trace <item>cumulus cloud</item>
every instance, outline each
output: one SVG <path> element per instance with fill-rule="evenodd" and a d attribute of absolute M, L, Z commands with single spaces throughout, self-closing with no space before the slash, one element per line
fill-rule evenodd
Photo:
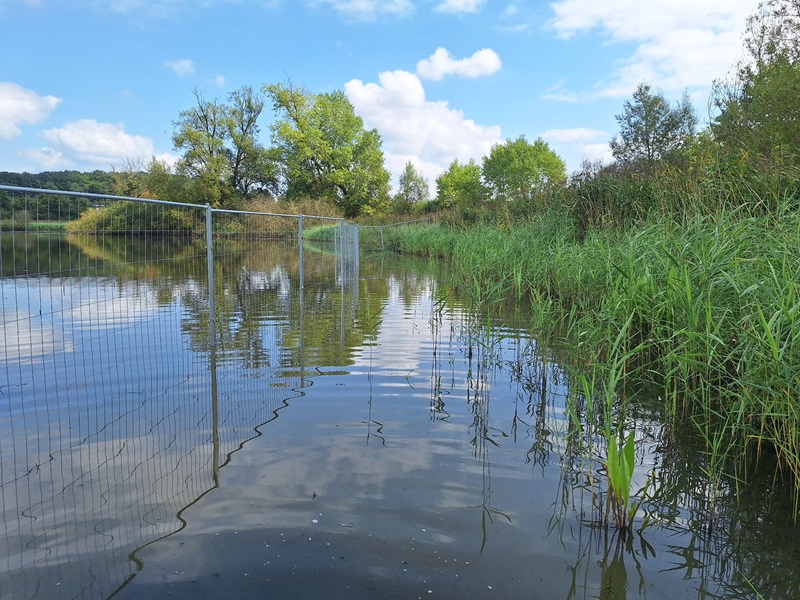
<path fill-rule="evenodd" d="M 501 69 L 502 63 L 498 54 L 490 49 L 483 49 L 476 52 L 470 57 L 456 60 L 445 48 L 439 47 L 431 56 L 418 62 L 416 72 L 419 77 L 438 81 L 449 75 L 455 75 L 465 78 L 476 78 L 493 74 Z"/>
<path fill-rule="evenodd" d="M 20 155 L 32 161 L 43 170 L 50 171 L 66 169 L 74 165 L 64 155 L 62 152 L 49 148 L 30 148 L 20 151 Z"/>
<path fill-rule="evenodd" d="M 124 131 L 124 123 L 102 123 L 88 118 L 66 123 L 63 127 L 44 130 L 41 135 L 55 147 L 35 151 L 42 157 L 50 156 L 54 157 L 59 156 L 68 163 L 107 169 L 111 166 L 122 163 L 129 159 L 141 157 L 147 160 L 154 156 L 154 145 L 150 138 L 129 134 Z"/>
<path fill-rule="evenodd" d="M 404 16 L 413 12 L 414 6 L 411 0 L 306 0 L 311 7 L 328 6 L 345 18 L 360 21 L 371 21 L 384 16 Z"/>
<path fill-rule="evenodd" d="M 450 107 L 446 101 L 427 101 L 422 83 L 418 76 L 405 70 L 380 72 L 378 83 L 365 83 L 360 80 L 351 80 L 344 85 L 345 93 L 368 128 L 376 128 L 382 136 L 387 160 L 387 167 L 396 176 L 407 161 L 411 160 L 430 183 L 456 158 L 463 162 L 473 158 L 478 160 L 490 151 L 492 144 L 503 142 L 499 126 L 485 126 L 465 117 L 462 111 Z"/>
<path fill-rule="evenodd" d="M 50 95 L 42 96 L 13 82 L 0 82 L 0 140 L 12 140 L 21 134 L 20 124 L 34 124 L 42 121 L 47 118 L 62 100 Z"/>
<path fill-rule="evenodd" d="M 436 6 L 435 11 L 439 12 L 460 13 L 472 13 L 476 12 L 485 4 L 485 0 L 444 0 Z"/>
<path fill-rule="evenodd" d="M 195 73 L 195 66 L 192 60 L 188 59 L 176 59 L 174 60 L 167 60 L 163 63 L 181 78 Z"/>
<path fill-rule="evenodd" d="M 653 0 L 636 4 L 627 0 L 608 0 L 600 4 L 594 0 L 558 0 L 550 5 L 555 15 L 547 26 L 565 40 L 596 29 L 611 43 L 636 43 L 636 50 L 623 61 L 611 80 L 597 83 L 593 91 L 577 94 L 561 89 L 550 92 L 546 98 L 564 101 L 578 101 L 599 97 L 623 97 L 629 95 L 639 82 L 646 80 L 656 87 L 669 91 L 692 87 L 708 87 L 714 79 L 724 76 L 735 60 L 741 46 L 740 36 L 747 16 L 757 8 L 758 0 L 731 0 L 727 2 L 716 0 Z"/>

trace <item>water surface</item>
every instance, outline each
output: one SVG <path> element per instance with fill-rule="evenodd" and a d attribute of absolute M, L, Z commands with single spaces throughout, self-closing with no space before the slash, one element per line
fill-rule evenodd
<path fill-rule="evenodd" d="M 520 307 L 490 323 L 472 319 L 438 266 L 379 255 L 362 255 L 358 272 L 345 268 L 331 247 L 305 247 L 302 266 L 297 243 L 220 243 L 214 263 L 215 315 L 212 335 L 205 247 L 189 241 L 76 238 L 2 234 L 0 246 L 4 346 L 0 350 L 0 470 L 3 513 L 0 553 L 0 598 L 265 598 L 538 598 L 706 598 L 796 598 L 800 545 L 783 496 L 769 477 L 744 491 L 725 481 L 710 496 L 698 443 L 662 425 L 656 395 L 637 403 L 638 483 L 656 473 L 658 494 L 644 505 L 652 524 L 626 538 L 599 524 L 590 475 L 601 477 L 568 436 L 567 380 L 555 351 L 540 347 Z"/>

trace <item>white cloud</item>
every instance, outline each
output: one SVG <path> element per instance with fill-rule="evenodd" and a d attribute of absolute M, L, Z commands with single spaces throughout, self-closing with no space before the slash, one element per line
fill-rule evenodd
<path fill-rule="evenodd" d="M 593 144 L 581 144 L 579 150 L 581 157 L 592 162 L 600 162 L 607 165 L 613 161 L 613 157 L 610 146 L 606 143 L 595 143 Z"/>
<path fill-rule="evenodd" d="M 62 170 L 73 166 L 71 162 L 66 158 L 62 152 L 49 148 L 29 148 L 21 151 L 19 154 L 24 157 L 33 161 L 40 169 L 45 171 Z"/>
<path fill-rule="evenodd" d="M 11 140 L 21 135 L 20 124 L 34 124 L 45 120 L 62 100 L 53 96 L 42 96 L 13 82 L 0 82 L 0 140 Z"/>
<path fill-rule="evenodd" d="M 555 14 L 548 26 L 565 40 L 596 29 L 612 43 L 637 43 L 637 49 L 627 58 L 609 81 L 598 82 L 592 91 L 578 94 L 561 89 L 549 92 L 545 98 L 563 101 L 577 101 L 600 97 L 623 97 L 629 95 L 638 83 L 644 80 L 665 91 L 676 91 L 688 87 L 708 88 L 714 79 L 722 77 L 734 63 L 741 46 L 740 34 L 744 28 L 746 17 L 756 9 L 759 0 L 651 0 L 647 2 L 634 2 L 630 0 L 607 0 L 600 4 L 594 0 L 558 0 L 550 5 Z"/>
<path fill-rule="evenodd" d="M 443 0 L 440 4 L 436 6 L 435 11 L 439 12 L 462 13 L 472 13 L 476 12 L 485 4 L 485 0 Z"/>
<path fill-rule="evenodd" d="M 466 78 L 476 78 L 493 74 L 501 69 L 502 63 L 497 53 L 490 49 L 483 49 L 476 52 L 469 58 L 455 59 L 445 48 L 439 47 L 431 56 L 418 62 L 416 70 L 418 77 L 438 81 L 448 75 L 455 75 Z"/>
<path fill-rule="evenodd" d="M 219 74 L 214 77 L 211 81 L 213 85 L 219 88 L 224 88 L 226 81 L 224 75 Z"/>
<path fill-rule="evenodd" d="M 146 137 L 128 134 L 124 130 L 124 124 L 100 123 L 90 118 L 66 123 L 63 127 L 44 130 L 41 135 L 56 148 L 39 150 L 40 156 L 61 154 L 64 160 L 86 167 L 107 168 L 122 163 L 129 159 L 140 158 L 149 161 L 154 155 L 153 141 Z"/>
<path fill-rule="evenodd" d="M 356 112 L 363 118 L 366 127 L 377 129 L 382 136 L 388 169 L 396 176 L 408 160 L 412 161 L 433 187 L 434 179 L 456 158 L 463 162 L 473 158 L 479 160 L 490 151 L 492 144 L 502 142 L 501 129 L 497 126 L 485 126 L 465 117 L 462 111 L 450 107 L 446 101 L 426 101 L 424 88 L 418 76 L 405 70 L 381 72 L 379 76 L 379 83 L 365 83 L 359 80 L 351 80 L 345 84 L 344 89 Z"/>
<path fill-rule="evenodd" d="M 501 12 L 501 18 L 511 18 L 515 16 L 519 13 L 519 7 L 515 4 L 510 4 Z"/>
<path fill-rule="evenodd" d="M 167 60 L 163 63 L 181 78 L 195 73 L 195 66 L 192 60 L 188 59 L 177 59 L 175 60 Z"/>
<path fill-rule="evenodd" d="M 404 16 L 413 12 L 414 6 L 411 0 L 306 0 L 311 7 L 328 6 L 347 19 L 362 21 L 371 21 L 383 16 Z"/>

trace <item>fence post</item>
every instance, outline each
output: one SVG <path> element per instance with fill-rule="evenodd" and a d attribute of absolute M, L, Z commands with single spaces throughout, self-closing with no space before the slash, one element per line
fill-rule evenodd
<path fill-rule="evenodd" d="M 209 349 L 211 388 L 212 430 L 212 476 L 215 487 L 219 487 L 220 449 L 217 369 L 215 307 L 215 283 L 213 253 L 213 211 L 210 204 L 206 204 L 206 232 L 207 254 L 207 268 L 209 303 Z"/>
<path fill-rule="evenodd" d="M 303 235 L 303 226 L 304 222 L 302 213 L 299 215 L 298 232 L 299 272 L 299 308 L 300 330 L 299 352 L 300 354 L 300 388 L 305 387 L 305 331 L 304 308 L 304 258 Z"/>
<path fill-rule="evenodd" d="M 212 348 L 216 346 L 216 332 L 213 324 L 215 320 L 215 284 L 214 273 L 213 250 L 213 228 L 212 217 L 213 211 L 210 204 L 206 204 L 206 229 L 207 261 L 208 289 L 209 297 L 209 320 L 212 325 L 210 328 L 209 342 Z"/>

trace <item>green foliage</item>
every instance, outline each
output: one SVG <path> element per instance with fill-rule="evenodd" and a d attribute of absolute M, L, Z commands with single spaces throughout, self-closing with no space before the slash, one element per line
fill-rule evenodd
<path fill-rule="evenodd" d="M 566 167 L 561 159 L 544 140 L 538 137 L 532 145 L 521 135 L 516 141 L 509 140 L 504 144 L 497 144 L 493 146 L 489 155 L 483 159 L 482 175 L 495 198 L 502 200 L 513 199 L 531 201 L 537 198 L 543 198 L 543 194 L 549 187 L 566 182 Z"/>
<path fill-rule="evenodd" d="M 628 525 L 628 511 L 630 500 L 630 488 L 635 465 L 635 443 L 634 432 L 629 432 L 621 451 L 618 448 L 617 435 L 609 436 L 606 464 L 608 483 L 611 497 L 609 499 L 617 528 L 625 530 Z"/>
<path fill-rule="evenodd" d="M 388 202 L 390 175 L 385 168 L 380 136 L 376 130 L 365 130 L 362 119 L 355 114 L 353 107 L 343 92 L 315 94 L 288 84 L 264 85 L 264 91 L 272 100 L 279 120 L 271 126 L 275 157 L 281 166 L 284 192 L 287 199 L 308 198 L 326 198 L 334 201 L 348 218 L 381 211 Z"/>
<path fill-rule="evenodd" d="M 656 386 L 668 419 L 687 419 L 707 443 L 709 480 L 724 485 L 723 474 L 745 480 L 752 451 L 773 454 L 783 477 L 795 484 L 800 495 L 800 341 L 800 217 L 792 198 L 787 198 L 770 214 L 760 215 L 729 207 L 721 214 L 685 216 L 677 223 L 671 215 L 652 217 L 634 229 L 593 229 L 577 237 L 570 217 L 549 212 L 509 231 L 477 226 L 466 232 L 440 225 L 394 231 L 386 246 L 446 259 L 457 287 L 467 294 L 496 298 L 532 299 L 550 315 L 555 304 L 563 310 L 567 330 L 581 333 L 572 346 L 579 348 L 575 368 L 586 371 L 587 365 L 598 365 L 597 377 L 606 392 L 624 397 L 628 385 Z M 606 440 L 620 432 L 615 426 L 601 433 Z"/>
<path fill-rule="evenodd" d="M 697 120 L 687 92 L 675 107 L 671 107 L 661 92 L 653 93 L 649 84 L 643 82 L 637 86 L 632 99 L 624 103 L 623 112 L 615 116 L 621 131 L 609 141 L 612 153 L 618 163 L 648 171 L 660 160 L 669 158 L 682 148 L 695 132 Z"/>
<path fill-rule="evenodd" d="M 204 231 L 204 217 L 202 212 L 197 209 L 175 207 L 131 201 L 115 201 L 105 206 L 88 210 L 82 214 L 80 218 L 70 223 L 67 228 L 70 233 L 96 233 L 101 232 L 131 235 L 147 235 L 158 234 L 185 235 Z"/>
<path fill-rule="evenodd" d="M 437 187 L 437 203 L 440 208 L 447 208 L 457 204 L 473 204 L 483 202 L 488 196 L 488 191 L 481 181 L 481 168 L 471 159 L 467 164 L 460 164 L 456 158 L 446 171 L 439 176 L 436 181 Z"/>
<path fill-rule="evenodd" d="M 429 201 L 429 190 L 427 181 L 422 175 L 418 173 L 413 164 L 409 161 L 405 165 L 404 169 L 399 178 L 399 182 L 398 190 L 394 197 L 394 204 L 395 212 L 404 213 L 411 212 L 413 206 Z"/>
<path fill-rule="evenodd" d="M 278 173 L 266 150 L 258 141 L 259 128 L 257 122 L 264 105 L 264 99 L 250 88 L 245 86 L 228 95 L 228 104 L 207 100 L 195 89 L 196 105 L 180 113 L 172 138 L 175 149 L 183 151 L 183 156 L 178 165 L 178 172 L 196 181 L 194 193 L 197 202 L 207 202 L 216 207 L 222 206 L 229 202 L 234 194 L 244 197 L 273 190 Z"/>
<path fill-rule="evenodd" d="M 0 220 L 11 220 L 14 214 L 21 211 L 27 211 L 31 223 L 39 221 L 64 221 L 76 218 L 84 211 L 93 205 L 94 201 L 84 197 L 70 197 L 68 201 L 61 197 L 49 195 L 23 194 L 0 191 Z M 104 194 L 113 193 L 113 174 L 101 171 L 86 172 L 66 171 L 58 172 L 43 172 L 39 174 L 0 172 L 0 184 L 12 186 Z"/>

